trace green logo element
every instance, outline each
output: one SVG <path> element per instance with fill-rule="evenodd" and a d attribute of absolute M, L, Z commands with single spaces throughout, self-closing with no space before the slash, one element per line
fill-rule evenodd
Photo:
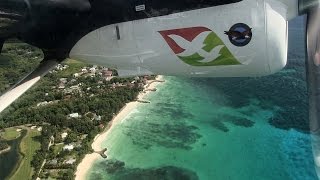
<path fill-rule="evenodd" d="M 181 60 L 190 65 L 195 66 L 211 66 L 232 65 L 240 65 L 241 63 L 236 59 L 225 45 L 221 39 L 213 32 L 211 31 L 208 36 L 207 36 L 203 42 L 203 46 L 200 54 L 200 51 L 188 56 L 182 56 L 178 54 L 177 55 Z"/>

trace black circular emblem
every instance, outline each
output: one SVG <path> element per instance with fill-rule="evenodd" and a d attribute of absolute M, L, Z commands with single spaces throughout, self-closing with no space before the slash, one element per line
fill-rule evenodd
<path fill-rule="evenodd" d="M 251 28 L 247 25 L 243 23 L 237 23 L 231 27 L 229 31 L 225 31 L 225 34 L 228 35 L 230 41 L 233 45 L 242 47 L 243 46 L 247 45 L 251 40 L 252 38 L 252 28 Z"/>

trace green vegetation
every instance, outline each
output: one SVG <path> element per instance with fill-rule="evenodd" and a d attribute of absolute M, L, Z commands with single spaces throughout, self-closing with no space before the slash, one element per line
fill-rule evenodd
<path fill-rule="evenodd" d="M 214 50 L 213 49 L 218 47 L 219 46 L 224 46 L 219 52 L 221 55 L 215 59 L 213 59 L 209 62 L 201 62 L 204 58 L 201 56 L 196 52 L 192 55 L 188 56 L 178 56 L 181 60 L 190 65 L 195 66 L 211 66 L 230 65 L 241 65 L 241 64 L 233 55 L 225 45 L 221 39 L 213 32 L 211 32 L 205 40 L 204 42 L 205 46 L 203 48 L 206 52 L 210 52 Z"/>
<path fill-rule="evenodd" d="M 59 145 L 54 145 L 53 148 L 54 158 L 56 156 L 62 151 L 64 144 L 57 144 Z"/>
<path fill-rule="evenodd" d="M 40 50 L 33 47 L 29 45 L 22 43 L 6 43 L 3 48 L 2 53 L 0 56 L 0 93 L 4 91 L 19 80 L 21 78 L 28 73 L 37 66 L 43 57 L 42 53 Z"/>
<path fill-rule="evenodd" d="M 62 77 L 72 77 L 74 73 L 75 73 L 79 72 L 79 68 L 80 69 L 85 66 L 86 66 L 86 64 L 82 62 L 70 59 L 67 59 L 64 63 L 69 65 L 69 67 L 67 71 L 63 71 L 59 72 L 59 76 Z"/>
<path fill-rule="evenodd" d="M 20 132 L 18 132 L 16 128 L 8 128 L 4 129 L 4 132 L 0 133 L 0 134 L 3 139 L 9 141 L 7 140 L 12 140 L 18 138 L 20 136 Z"/>
<path fill-rule="evenodd" d="M 6 139 L 11 139 L 17 137 L 15 129 L 10 127 L 31 124 L 36 126 L 42 129 L 41 133 L 35 130 L 28 130 L 27 135 L 23 139 L 20 146 L 23 157 L 16 172 L 13 174 L 12 179 L 35 179 L 39 176 L 40 178 L 48 179 L 52 178 L 59 179 L 73 179 L 75 169 L 80 161 L 87 153 L 92 152 L 91 145 L 93 139 L 108 123 L 113 117 L 126 103 L 134 100 L 142 89 L 144 81 L 140 78 L 107 78 L 105 71 L 111 71 L 116 74 L 114 70 L 110 70 L 103 67 L 89 65 L 75 60 L 68 59 L 51 72 L 2 113 L 0 115 L 0 129 L 9 128 L 9 131 L 6 130 Z M 28 72 L 36 66 L 42 58 L 42 54 L 39 50 L 25 44 L 19 43 L 11 43 L 4 46 L 3 54 L 0 58 L 0 93 L 5 91 L 8 87 L 16 82 L 24 74 Z M 66 136 L 62 137 L 65 132 Z"/>
<path fill-rule="evenodd" d="M 26 135 L 22 140 L 20 146 L 20 150 L 22 154 L 23 154 L 22 159 L 17 170 L 16 171 L 10 178 L 11 180 L 32 179 L 32 176 L 34 172 L 32 166 L 31 167 L 31 162 L 34 156 L 36 155 L 36 151 L 40 148 L 40 143 L 36 141 L 34 139 L 40 135 L 40 132 L 36 130 L 28 130 L 27 134 Z"/>

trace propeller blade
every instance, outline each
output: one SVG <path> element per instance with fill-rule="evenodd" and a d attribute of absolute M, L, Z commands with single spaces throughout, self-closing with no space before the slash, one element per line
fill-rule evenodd
<path fill-rule="evenodd" d="M 307 16 L 307 28 L 306 32 L 307 32 L 306 38 L 307 52 L 306 68 L 307 76 L 308 92 L 309 98 L 309 114 L 310 128 L 312 140 L 312 145 L 315 163 L 316 167 L 315 168 L 319 178 L 320 172 L 320 8 L 316 7 L 309 9 Z"/>
<path fill-rule="evenodd" d="M 1 96 L 0 97 L 0 113 L 7 107 L 35 84 L 45 75 L 59 63 L 58 61 L 54 60 L 45 60 L 41 62 L 41 63 L 34 71 L 29 74 L 19 82 L 15 85 L 14 85 L 12 89 L 9 90 Z"/>

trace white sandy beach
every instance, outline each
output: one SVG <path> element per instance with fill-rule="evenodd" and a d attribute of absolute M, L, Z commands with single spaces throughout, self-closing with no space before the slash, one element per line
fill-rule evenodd
<path fill-rule="evenodd" d="M 106 138 L 115 124 L 121 123 L 121 120 L 125 118 L 130 112 L 136 108 L 139 103 L 139 102 L 134 101 L 136 102 L 131 102 L 126 104 L 124 108 L 118 113 L 110 123 L 111 123 L 110 128 L 104 132 L 96 136 L 93 143 L 92 144 L 92 149 L 95 151 L 99 151 L 102 149 L 101 146 L 102 143 Z M 99 154 L 95 153 L 90 153 L 92 154 L 87 154 L 78 166 L 75 175 L 76 175 L 75 179 L 78 180 L 85 180 L 88 172 L 92 165 L 97 159 L 102 158 Z M 161 82 L 155 82 L 151 80 L 152 81 L 149 81 L 145 87 L 145 90 L 138 95 L 138 100 L 142 100 L 144 96 L 153 91 L 144 91 L 147 89 L 153 89 Z M 158 75 L 156 79 L 157 80 L 162 80 L 162 76 Z M 113 147 L 107 147 L 108 149 Z"/>

